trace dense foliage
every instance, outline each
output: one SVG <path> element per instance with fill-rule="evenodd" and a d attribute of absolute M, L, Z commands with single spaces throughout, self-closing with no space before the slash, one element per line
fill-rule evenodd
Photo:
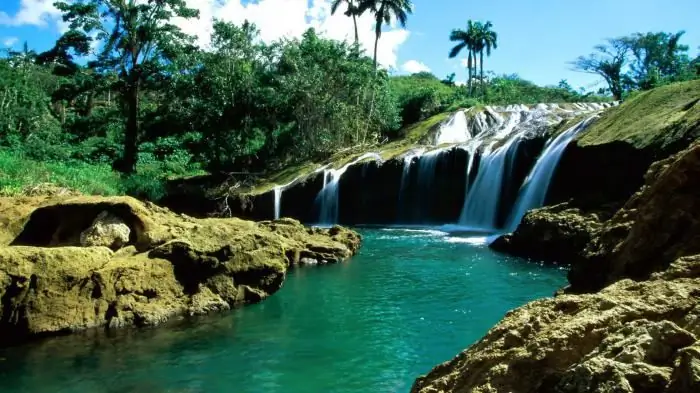
<path fill-rule="evenodd" d="M 375 58 L 362 52 L 357 44 L 320 38 L 312 28 L 298 38 L 263 43 L 255 26 L 246 22 L 242 26 L 216 21 L 208 47 L 202 48 L 170 22 L 173 17 L 189 18 L 197 15 L 183 0 L 167 0 L 152 2 L 114 2 L 102 0 L 57 3 L 70 27 L 49 51 L 38 54 L 26 48 L 0 57 L 0 193 L 15 192 L 28 184 L 55 183 L 93 193 L 127 193 L 157 199 L 162 193 L 164 179 L 202 173 L 251 173 L 266 172 L 305 161 L 323 159 L 337 151 L 351 147 L 375 145 L 401 137 L 400 128 L 442 112 L 480 105 L 532 104 L 542 102 L 602 101 L 610 97 L 576 91 L 564 80 L 557 86 L 540 87 L 515 75 L 484 74 L 483 57 L 495 49 L 497 36 L 490 23 L 470 22 L 466 31 L 455 30 L 453 55 L 466 48 L 470 78 L 464 86 L 455 82 L 454 74 L 442 80 L 427 72 L 396 77 L 377 67 Z M 700 61 L 687 59 L 687 48 L 678 42 L 682 34 L 648 33 L 611 41 L 623 51 L 621 60 L 600 59 L 587 70 L 605 75 L 612 63 L 613 95 L 698 76 Z M 410 0 L 341 0 L 333 2 L 333 12 L 344 6 L 346 15 L 354 19 L 366 11 L 376 18 L 377 41 L 381 36 L 381 27 L 394 17 L 404 24 L 413 7 Z"/>
<path fill-rule="evenodd" d="M 608 85 L 610 92 L 616 99 L 620 99 L 631 92 L 639 90 L 647 90 L 670 83 L 700 78 L 699 58 L 691 60 L 687 54 L 689 47 L 680 43 L 684 31 L 676 33 L 659 32 L 637 33 L 627 36 L 607 40 L 606 43 L 595 47 L 596 52 L 589 55 L 579 57 L 572 63 L 575 69 L 586 72 L 597 74 L 604 78 Z"/>

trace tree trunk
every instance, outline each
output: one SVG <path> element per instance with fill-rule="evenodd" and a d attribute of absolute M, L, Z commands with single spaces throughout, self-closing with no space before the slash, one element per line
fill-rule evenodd
<path fill-rule="evenodd" d="M 84 116 L 86 116 L 86 117 L 91 115 L 94 107 L 94 93 L 92 92 L 87 92 L 86 107 L 85 106 Z"/>
<path fill-rule="evenodd" d="M 355 44 L 359 44 L 359 35 L 358 30 L 357 21 L 355 13 L 353 13 L 352 18 L 353 16 L 354 28 L 355 40 Z"/>
<path fill-rule="evenodd" d="M 377 60 L 378 44 L 381 34 L 381 22 L 377 20 L 376 35 L 376 36 L 374 48 L 374 67 L 376 71 L 377 69 Z"/>
<path fill-rule="evenodd" d="M 468 84 L 469 96 L 471 97 L 473 92 L 472 79 L 472 49 L 468 49 Z"/>
<path fill-rule="evenodd" d="M 484 49 L 480 50 L 480 79 L 482 94 L 483 97 L 485 97 L 485 87 L 484 80 L 483 61 L 483 50 Z"/>
<path fill-rule="evenodd" d="M 128 84 L 127 99 L 128 114 L 125 134 L 124 145 L 123 166 L 121 166 L 120 171 L 126 174 L 130 174 L 135 172 L 137 159 L 138 118 L 139 96 L 139 81 L 137 76 Z"/>

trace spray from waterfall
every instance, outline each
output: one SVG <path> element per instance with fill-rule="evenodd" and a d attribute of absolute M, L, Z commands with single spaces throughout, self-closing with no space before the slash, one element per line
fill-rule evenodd
<path fill-rule="evenodd" d="M 324 174 L 323 187 L 316 198 L 316 204 L 320 206 L 320 211 L 319 224 L 326 225 L 334 224 L 338 222 L 339 208 L 339 183 L 342 176 L 347 170 L 351 166 L 361 161 L 372 158 L 376 161 L 382 161 L 381 155 L 375 153 L 367 153 L 346 164 L 341 169 L 324 169 Z"/>
<path fill-rule="evenodd" d="M 505 226 L 506 231 L 510 232 L 514 231 L 527 211 L 536 208 L 543 206 L 548 189 L 554 173 L 563 153 L 568 145 L 580 132 L 584 130 L 597 115 L 594 115 L 577 124 L 548 141 L 544 149 L 523 184 L 519 191 L 518 196 L 509 216 Z"/>

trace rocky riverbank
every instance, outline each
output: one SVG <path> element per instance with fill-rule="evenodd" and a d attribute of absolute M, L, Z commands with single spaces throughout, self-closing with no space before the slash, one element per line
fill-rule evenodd
<path fill-rule="evenodd" d="M 352 256 L 360 246 L 360 235 L 340 227 L 326 229 L 308 228 L 291 219 L 255 223 L 237 219 L 197 219 L 173 213 L 166 209 L 126 197 L 111 198 L 64 196 L 55 197 L 0 198 L 0 344 L 12 344 L 36 336 L 57 334 L 99 327 L 154 326 L 175 317 L 203 314 L 261 301 L 278 290 L 283 284 L 288 269 L 299 264 L 319 264 L 340 262 Z"/>
<path fill-rule="evenodd" d="M 616 211 L 614 206 L 601 207 L 598 212 L 585 211 L 567 204 L 549 207 L 530 212 L 516 232 L 500 240 L 495 246 L 521 255 L 570 262 L 569 287 L 552 299 L 539 300 L 510 312 L 479 341 L 450 361 L 438 366 L 415 382 L 412 392 L 630 392 L 700 392 L 700 287 L 700 197 L 700 143 L 696 143 L 681 152 L 653 164 L 646 173 L 644 185 Z M 686 111 L 699 111 L 696 100 Z M 696 122 L 688 129 L 694 132 L 699 129 Z"/>

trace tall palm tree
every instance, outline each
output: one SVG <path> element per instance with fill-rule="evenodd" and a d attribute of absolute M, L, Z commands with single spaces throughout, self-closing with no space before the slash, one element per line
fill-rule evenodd
<path fill-rule="evenodd" d="M 484 52 L 485 50 L 487 56 L 490 56 L 492 49 L 497 49 L 497 33 L 490 29 L 493 27 L 492 22 L 488 21 L 484 24 L 477 22 L 475 28 L 475 50 L 480 54 L 480 81 L 482 89 L 482 95 L 485 95 L 484 72 L 483 64 Z"/>
<path fill-rule="evenodd" d="M 331 7 L 331 14 L 334 15 L 342 3 L 347 3 L 347 9 L 344 14 L 346 16 L 351 16 L 354 24 L 355 44 L 359 44 L 359 38 L 357 20 L 357 16 L 361 15 L 361 14 L 355 0 L 333 0 Z"/>
<path fill-rule="evenodd" d="M 392 17 L 396 19 L 402 27 L 405 27 L 409 14 L 412 14 L 413 6 L 411 0 L 361 0 L 358 10 L 360 14 L 369 9 L 374 14 L 376 23 L 375 28 L 375 32 L 376 36 L 374 50 L 374 67 L 377 68 L 377 54 L 378 42 L 381 36 L 382 31 L 381 29 L 383 24 L 390 24 Z"/>
<path fill-rule="evenodd" d="M 475 45 L 475 32 L 473 20 L 469 20 L 467 26 L 467 30 L 455 29 L 450 33 L 450 40 L 459 43 L 454 47 L 453 47 L 449 54 L 449 58 L 457 57 L 462 50 L 466 48 L 468 52 L 467 64 L 468 72 L 468 86 L 469 94 L 472 95 L 472 76 L 473 66 L 476 62 L 474 49 Z M 472 61 L 472 56 L 474 56 L 474 61 Z"/>

